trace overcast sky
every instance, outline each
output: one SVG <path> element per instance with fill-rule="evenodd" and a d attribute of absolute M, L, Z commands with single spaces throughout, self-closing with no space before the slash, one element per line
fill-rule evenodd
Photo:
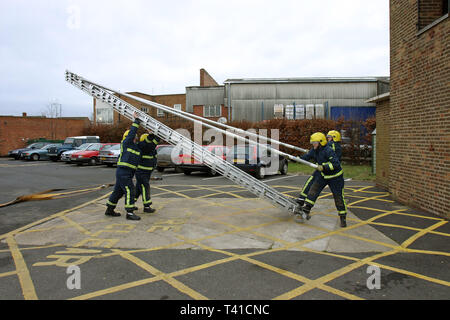
<path fill-rule="evenodd" d="M 92 116 L 92 98 L 64 81 L 64 71 L 67 69 L 93 81 L 123 91 L 139 91 L 150 94 L 185 93 L 185 87 L 199 85 L 199 70 L 204 67 L 219 84 L 230 78 L 265 78 L 335 76 L 389 76 L 389 0 L 275 0 L 188 0 L 167 1 L 137 0 L 118 1 L 114 0 L 0 0 L 0 115 L 21 115 L 23 111 L 31 115 L 40 115 L 52 100 L 56 99 L 63 105 L 63 116 Z"/>

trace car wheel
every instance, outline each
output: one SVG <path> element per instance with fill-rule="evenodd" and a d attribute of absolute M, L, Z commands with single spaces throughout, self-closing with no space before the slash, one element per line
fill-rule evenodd
<path fill-rule="evenodd" d="M 287 161 L 284 161 L 280 171 L 281 175 L 287 175 L 288 171 L 288 165 Z"/>
<path fill-rule="evenodd" d="M 113 167 L 113 164 L 108 163 L 107 165 L 106 163 L 107 167 Z"/>
<path fill-rule="evenodd" d="M 263 179 L 265 177 L 266 173 L 266 171 L 264 167 L 261 166 L 257 169 L 256 176 L 258 179 Z"/>
<path fill-rule="evenodd" d="M 97 160 L 94 156 L 93 158 L 90 158 L 89 163 L 89 165 L 93 166 L 97 165 Z"/>
<path fill-rule="evenodd" d="M 191 175 L 192 171 L 188 170 L 183 170 L 183 173 L 186 175 Z"/>
<path fill-rule="evenodd" d="M 30 160 L 37 161 L 38 161 L 40 157 L 39 156 L 38 154 L 32 154 L 30 158 L 32 159 Z"/>
<path fill-rule="evenodd" d="M 162 173 L 163 172 L 165 171 L 165 168 L 163 167 L 157 167 L 157 171 Z"/>
<path fill-rule="evenodd" d="M 216 176 L 217 174 L 217 172 L 216 171 L 212 169 L 208 169 L 208 175 L 212 177 Z"/>
<path fill-rule="evenodd" d="M 181 168 L 175 167 L 174 169 L 176 173 L 183 173 L 183 170 Z"/>

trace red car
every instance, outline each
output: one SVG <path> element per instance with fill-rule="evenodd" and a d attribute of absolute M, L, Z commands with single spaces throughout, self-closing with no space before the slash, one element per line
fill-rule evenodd
<path fill-rule="evenodd" d="M 94 143 L 85 150 L 73 153 L 71 156 L 71 161 L 72 163 L 76 163 L 78 165 L 82 165 L 83 163 L 87 163 L 91 165 L 96 165 L 100 163 L 99 155 L 100 151 L 104 149 L 105 147 L 113 145 L 117 145 L 119 143 L 104 143 L 106 144 L 98 143 Z"/>
<path fill-rule="evenodd" d="M 184 174 L 189 175 L 195 171 L 207 172 L 211 176 L 215 176 L 216 172 L 211 169 L 204 164 L 194 159 L 193 155 L 187 154 L 180 154 L 178 160 L 176 164 L 178 168 L 182 170 Z M 222 146 L 207 145 L 209 146 L 202 146 L 216 155 L 222 157 L 225 161 L 226 157 L 226 153 L 227 147 Z"/>

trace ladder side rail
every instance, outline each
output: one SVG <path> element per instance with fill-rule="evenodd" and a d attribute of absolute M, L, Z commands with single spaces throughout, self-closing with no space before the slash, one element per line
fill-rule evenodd
<path fill-rule="evenodd" d="M 175 131 L 156 120 L 124 101 L 118 98 L 112 98 L 111 94 L 93 85 L 87 84 L 86 80 L 74 81 L 69 81 L 74 85 L 87 93 L 96 97 L 107 103 L 110 102 L 113 107 L 120 113 L 129 119 L 133 119 L 133 113 L 136 112 L 143 121 L 143 127 L 154 132 L 159 137 L 171 143 L 176 145 L 180 144 L 190 150 L 197 150 L 194 153 L 198 160 L 202 159 L 204 154 L 206 154 L 217 163 L 225 167 L 224 172 L 227 171 L 229 179 L 241 185 L 243 185 L 251 192 L 257 195 L 265 198 L 289 211 L 295 212 L 299 206 L 274 189 L 266 185 L 219 157 Z M 258 186 L 258 188 L 249 188 L 249 185 Z M 209 166 L 212 164 L 209 162 Z"/>
<path fill-rule="evenodd" d="M 279 155 L 283 156 L 293 161 L 301 163 L 309 166 L 312 168 L 317 169 L 318 166 L 310 162 L 275 149 L 251 140 L 230 132 L 225 131 L 216 127 L 210 125 L 203 122 L 206 119 L 202 118 L 202 121 L 193 120 L 190 116 L 186 116 L 173 109 L 163 105 L 138 97 L 117 91 L 110 89 L 92 82 L 88 81 L 90 83 L 93 85 L 129 98 L 157 108 L 169 113 L 179 116 L 183 118 L 194 122 L 199 123 L 204 126 L 218 131 L 219 132 L 250 144 L 257 145 L 264 149 L 270 150 L 275 153 Z M 87 81 L 86 79 L 76 76 L 77 80 Z M 68 74 L 72 74 L 66 71 L 66 78 Z M 248 133 L 242 130 L 243 134 L 248 134 Z M 302 152 L 309 152 L 303 149 Z M 267 140 L 267 137 L 263 137 L 263 139 Z"/>

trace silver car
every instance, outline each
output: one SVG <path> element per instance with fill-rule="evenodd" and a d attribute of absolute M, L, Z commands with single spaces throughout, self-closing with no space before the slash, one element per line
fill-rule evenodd
<path fill-rule="evenodd" d="M 71 163 L 71 155 L 76 152 L 85 150 L 93 143 L 86 143 L 72 150 L 66 151 L 61 154 L 61 161 L 63 161 L 67 163 L 67 164 Z"/>
<path fill-rule="evenodd" d="M 105 164 L 109 167 L 111 167 L 116 164 L 117 164 L 119 156 L 120 156 L 120 144 L 116 144 L 109 147 L 105 147 L 104 149 L 99 152 L 99 156 L 100 162 L 101 164 Z"/>

